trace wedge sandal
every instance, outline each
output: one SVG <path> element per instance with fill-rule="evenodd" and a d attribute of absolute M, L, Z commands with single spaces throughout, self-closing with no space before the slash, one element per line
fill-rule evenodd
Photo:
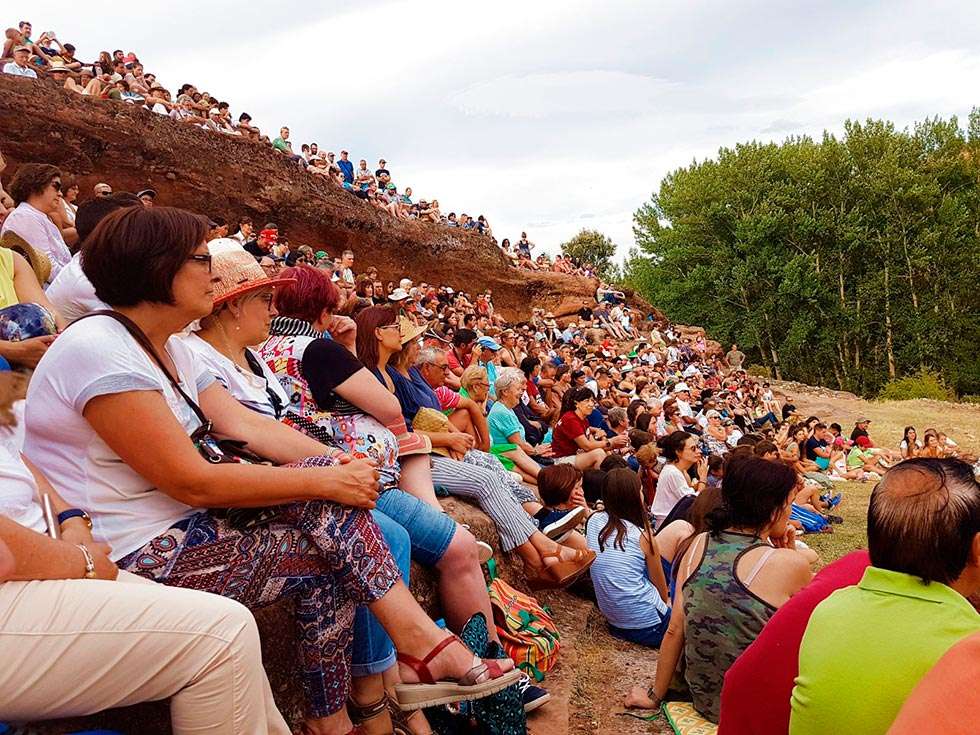
<path fill-rule="evenodd" d="M 420 681 L 414 684 L 400 683 L 395 685 L 395 693 L 399 708 L 406 711 L 462 701 L 478 700 L 496 693 L 518 682 L 521 672 L 517 668 L 504 673 L 498 660 L 484 659 L 459 679 L 449 679 L 435 680 L 427 666 L 449 645 L 457 643 L 469 651 L 460 639 L 451 634 L 445 638 L 422 659 L 403 653 L 397 653 L 398 661 L 412 669 Z"/>

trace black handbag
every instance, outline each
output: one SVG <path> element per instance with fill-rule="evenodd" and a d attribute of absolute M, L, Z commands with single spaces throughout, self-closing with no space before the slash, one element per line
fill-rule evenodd
<path fill-rule="evenodd" d="M 213 431 L 213 425 L 200 407 L 184 390 L 157 353 L 149 339 L 136 323 L 121 313 L 111 310 L 98 310 L 82 316 L 73 323 L 95 316 L 107 316 L 121 324 L 145 352 L 151 357 L 167 378 L 171 385 L 191 409 L 201 424 L 189 437 L 202 457 L 212 464 L 231 463 L 275 465 L 275 463 L 260 456 L 248 449 L 246 442 L 218 437 Z M 235 529 L 244 530 L 269 522 L 278 515 L 278 506 L 253 508 L 211 509 L 217 514 L 225 517 Z"/>

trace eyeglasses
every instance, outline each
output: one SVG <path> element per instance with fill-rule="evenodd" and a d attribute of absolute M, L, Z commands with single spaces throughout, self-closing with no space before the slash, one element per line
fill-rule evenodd
<path fill-rule="evenodd" d="M 112 191 L 108 191 L 101 191 L 97 193 L 97 196 L 102 197 L 108 197 L 112 195 Z"/>
<path fill-rule="evenodd" d="M 62 190 L 62 182 L 60 181 L 55 180 L 50 183 L 50 184 L 56 191 L 61 192 Z"/>
<path fill-rule="evenodd" d="M 440 369 L 441 371 L 445 373 L 449 373 L 450 369 L 448 364 L 444 364 L 440 365 L 437 364 L 433 366 L 436 367 Z"/>
<path fill-rule="evenodd" d="M 199 262 L 206 263 L 209 274 L 212 270 L 212 256 L 209 254 L 193 254 L 188 256 L 187 260 Z"/>
<path fill-rule="evenodd" d="M 399 323 L 395 322 L 390 324 L 384 325 L 379 327 L 379 329 L 391 329 L 400 330 Z"/>

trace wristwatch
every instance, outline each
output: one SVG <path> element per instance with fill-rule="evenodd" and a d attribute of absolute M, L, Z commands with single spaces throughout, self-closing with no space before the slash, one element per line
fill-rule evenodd
<path fill-rule="evenodd" d="M 74 518 L 82 518 L 91 532 L 93 525 L 90 516 L 83 510 L 77 508 L 73 508 L 64 511 L 58 514 L 57 519 L 59 526 L 63 525 L 68 520 Z"/>
<path fill-rule="evenodd" d="M 76 545 L 82 552 L 85 558 L 85 573 L 84 577 L 88 579 L 96 579 L 96 572 L 94 560 L 89 550 L 83 544 Z"/>

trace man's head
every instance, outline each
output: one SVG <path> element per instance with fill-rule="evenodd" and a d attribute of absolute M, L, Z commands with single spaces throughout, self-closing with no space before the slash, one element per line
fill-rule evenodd
<path fill-rule="evenodd" d="M 361 159 L 359 162 L 359 168 L 362 170 L 366 170 L 367 166 L 367 163 L 365 159 Z"/>
<path fill-rule="evenodd" d="M 426 382 L 434 389 L 444 385 L 446 377 L 449 372 L 449 366 L 445 351 L 435 347 L 427 346 L 420 349 L 416 361 L 416 365 Z"/>
<path fill-rule="evenodd" d="M 536 377 L 540 374 L 541 368 L 540 362 L 536 357 L 528 356 L 523 358 L 520 364 L 520 368 L 521 370 L 527 378 L 532 379 Z"/>
<path fill-rule="evenodd" d="M 120 49 L 118 49 L 113 51 L 113 61 L 115 62 L 119 61 L 120 62 L 124 62 L 125 56 L 124 52 Z"/>
<path fill-rule="evenodd" d="M 354 264 L 354 254 L 352 250 L 348 249 L 342 253 L 342 260 L 341 258 L 342 267 L 347 268 L 351 268 Z"/>
<path fill-rule="evenodd" d="M 348 160 L 348 151 L 344 150 L 342 150 L 340 154 L 341 158 L 341 160 L 345 160 L 344 161 Z"/>
<path fill-rule="evenodd" d="M 18 26 L 19 31 L 25 38 L 29 38 L 32 32 L 32 24 L 27 21 L 21 21 Z"/>
<path fill-rule="evenodd" d="M 105 183 L 99 183 L 94 186 L 93 192 L 96 197 L 108 197 L 112 195 L 112 187 Z"/>
<path fill-rule="evenodd" d="M 464 327 L 456 331 L 453 337 L 452 343 L 454 347 L 460 354 L 465 355 L 471 352 L 477 336 L 476 332 L 470 329 Z"/>
<path fill-rule="evenodd" d="M 871 562 L 874 566 L 920 577 L 925 582 L 939 582 L 950 585 L 970 573 L 975 586 L 980 587 L 980 488 L 969 464 L 957 459 L 916 458 L 902 462 L 888 471 L 872 493 L 868 513 L 868 537 Z"/>
<path fill-rule="evenodd" d="M 20 66 L 24 66 L 28 63 L 30 56 L 30 51 L 27 46 L 19 45 L 14 47 L 13 54 L 13 58 L 16 64 Z"/>
<path fill-rule="evenodd" d="M 386 163 L 385 159 L 380 159 L 379 162 L 379 168 L 385 168 L 386 164 Z"/>

